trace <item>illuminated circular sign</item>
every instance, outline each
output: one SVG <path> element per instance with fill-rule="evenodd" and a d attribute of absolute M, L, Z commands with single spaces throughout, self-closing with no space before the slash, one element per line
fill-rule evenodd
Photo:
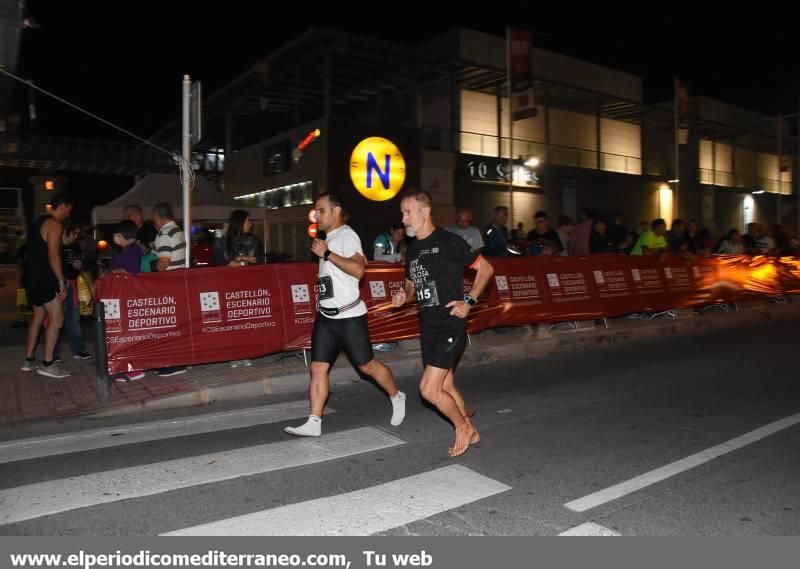
<path fill-rule="evenodd" d="M 396 145 L 387 139 L 379 137 L 371 137 L 363 140 L 356 146 L 351 155 L 350 164 L 350 175 L 355 188 L 368 199 L 374 201 L 384 201 L 393 198 L 401 189 L 405 181 L 406 171 L 405 159 Z"/>

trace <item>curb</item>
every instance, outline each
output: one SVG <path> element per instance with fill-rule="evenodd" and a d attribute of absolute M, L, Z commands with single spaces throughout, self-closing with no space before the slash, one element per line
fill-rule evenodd
<path fill-rule="evenodd" d="M 619 328 L 621 322 L 613 321 L 609 329 L 582 326 L 577 333 L 573 328 L 568 332 L 547 332 L 546 326 L 505 329 L 509 339 L 499 340 L 504 334 L 489 330 L 471 337 L 471 345 L 462 356 L 461 365 L 467 367 L 502 361 L 544 357 L 561 352 L 594 349 L 667 336 L 693 334 L 772 321 L 800 320 L 800 303 L 747 306 L 736 312 L 724 312 L 699 316 L 689 311 L 680 311 L 676 320 L 654 320 L 643 324 Z M 216 386 L 108 408 L 82 416 L 92 419 L 193 406 L 206 405 L 217 402 L 258 398 L 266 395 L 305 392 L 308 387 L 308 373 L 263 378 L 247 382 Z M 419 352 L 380 357 L 383 362 L 388 364 L 400 383 L 402 378 L 422 374 L 422 364 Z M 337 367 L 332 370 L 330 376 L 331 388 L 350 385 L 361 382 L 357 372 L 350 367 Z M 414 346 L 414 340 L 403 343 L 404 347 Z"/>

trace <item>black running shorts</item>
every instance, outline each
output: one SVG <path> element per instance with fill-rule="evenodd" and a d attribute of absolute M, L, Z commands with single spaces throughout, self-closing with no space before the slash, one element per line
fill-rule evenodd
<path fill-rule="evenodd" d="M 329 318 L 318 312 L 315 321 L 312 336 L 311 358 L 312 362 L 327 362 L 333 365 L 342 347 L 354 365 L 361 366 L 370 362 L 374 358 L 370 341 L 366 314 L 356 317 L 337 319 Z"/>
<path fill-rule="evenodd" d="M 421 343 L 422 357 L 424 366 L 431 366 L 443 369 L 455 369 L 465 348 L 467 324 L 466 319 L 447 315 L 446 317 L 421 321 Z"/>
<path fill-rule="evenodd" d="M 34 306 L 43 306 L 55 299 L 59 289 L 47 288 L 30 288 L 26 290 L 29 303 Z"/>

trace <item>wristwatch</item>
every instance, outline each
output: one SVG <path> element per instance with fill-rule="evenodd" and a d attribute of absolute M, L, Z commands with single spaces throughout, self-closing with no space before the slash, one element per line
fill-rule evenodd
<path fill-rule="evenodd" d="M 330 249 L 327 249 L 323 255 L 323 260 L 328 261 L 329 256 L 333 253 L 332 252 Z"/>
<path fill-rule="evenodd" d="M 473 306 L 477 304 L 477 300 L 475 299 L 471 296 L 467 294 L 465 294 L 463 298 L 464 301 L 471 306 Z"/>

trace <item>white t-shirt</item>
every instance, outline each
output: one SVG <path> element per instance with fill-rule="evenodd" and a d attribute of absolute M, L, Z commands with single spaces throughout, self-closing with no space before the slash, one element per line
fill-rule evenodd
<path fill-rule="evenodd" d="M 321 306 L 325 308 L 339 308 L 347 305 L 360 298 L 359 287 L 359 279 L 349 275 L 334 265 L 332 261 L 326 261 L 319 259 L 319 301 Z M 357 253 L 363 256 L 360 238 L 349 226 L 343 225 L 329 233 L 326 240 L 328 248 L 333 253 L 348 259 Z M 358 305 L 335 316 L 326 316 L 335 319 L 350 318 L 364 315 L 368 312 L 365 303 L 361 300 Z"/>

